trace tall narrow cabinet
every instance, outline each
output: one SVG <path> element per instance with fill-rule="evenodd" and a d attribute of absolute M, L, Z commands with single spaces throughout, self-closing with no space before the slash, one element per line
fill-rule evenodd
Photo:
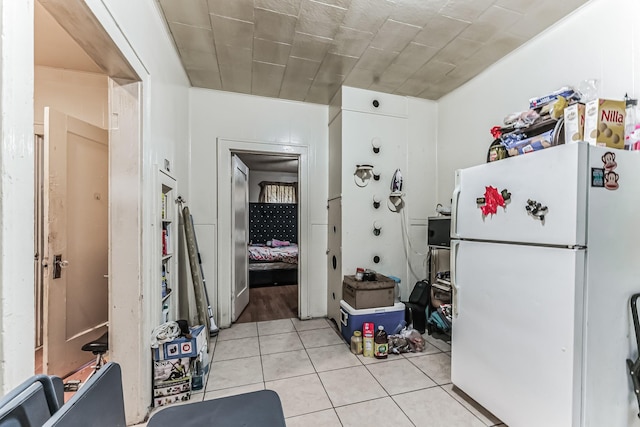
<path fill-rule="evenodd" d="M 177 259 L 179 215 L 176 201 L 177 197 L 177 182 L 169 173 L 161 169 L 158 174 L 160 193 L 158 197 L 160 205 L 158 211 L 158 226 L 159 242 L 158 251 L 160 262 L 158 269 L 157 293 L 160 297 L 160 314 L 159 323 L 176 320 L 178 303 L 177 274 Z"/>
<path fill-rule="evenodd" d="M 342 87 L 330 107 L 329 139 L 328 222 L 328 277 L 327 316 L 340 324 L 340 305 L 343 277 L 355 274 L 357 268 L 370 268 L 382 274 L 397 276 L 406 284 L 408 275 L 400 211 L 395 204 L 401 197 L 391 197 L 391 180 L 397 168 L 406 174 L 408 170 L 408 124 L 407 101 L 405 97 L 346 87 Z M 413 185 L 419 188 L 423 183 L 409 182 L 406 189 Z"/>

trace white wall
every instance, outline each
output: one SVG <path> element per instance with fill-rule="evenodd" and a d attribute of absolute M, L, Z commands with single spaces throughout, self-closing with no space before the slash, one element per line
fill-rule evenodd
<path fill-rule="evenodd" d="M 584 79 L 595 78 L 600 81 L 600 97 L 622 99 L 625 93 L 635 98 L 640 97 L 640 30 L 636 20 L 640 14 L 640 3 L 636 0 L 592 0 L 586 5 L 490 68 L 464 86 L 439 100 L 438 169 L 438 190 L 437 201 L 449 206 L 454 184 L 454 170 L 486 162 L 486 150 L 493 139 L 489 131 L 494 125 L 500 125 L 507 114 L 528 109 L 528 100 L 567 85 L 576 85 Z"/>
<path fill-rule="evenodd" d="M 263 181 L 276 182 L 298 182 L 298 175 L 294 173 L 261 171 L 255 171 L 251 169 L 249 171 L 249 202 L 254 203 L 259 201 L 260 188 L 259 184 Z"/>
<path fill-rule="evenodd" d="M 0 89 L 0 314 L 0 393 L 4 394 L 34 372 L 35 324 L 34 315 L 33 216 L 33 48 L 34 39 L 33 30 L 34 6 L 33 0 L 0 2 L 0 81 L 2 85 Z"/>
<path fill-rule="evenodd" d="M 86 0 L 87 4 L 142 80 L 142 146 L 140 150 L 141 173 L 137 198 L 130 201 L 131 212 L 135 212 L 143 231 L 139 258 L 131 261 L 142 263 L 139 284 L 130 283 L 128 291 L 137 294 L 137 299 L 129 297 L 127 309 L 132 315 L 110 320 L 114 334 L 120 337 L 116 355 L 123 362 L 127 361 L 123 377 L 128 423 L 141 421 L 146 416 L 151 394 L 151 363 L 148 340 L 150 332 L 156 325 L 162 307 L 154 303 L 159 289 L 160 261 L 158 255 L 160 232 L 156 223 L 158 199 L 157 174 L 165 159 L 170 160 L 172 173 L 177 179 L 178 194 L 187 194 L 189 186 L 188 163 L 188 89 L 190 85 L 170 37 L 167 33 L 156 2 L 150 0 L 133 2 L 125 0 Z M 125 335 L 133 325 L 138 328 L 136 334 Z M 111 224 L 117 224 L 120 219 L 111 217 Z M 125 197 L 131 194 L 117 194 L 111 196 Z M 123 268 L 115 264 L 112 268 Z"/>
<path fill-rule="evenodd" d="M 103 129 L 107 129 L 109 117 L 108 110 L 108 79 L 106 75 L 53 68 L 41 66 L 36 66 L 34 72 L 34 122 L 41 125 L 44 121 L 43 117 L 44 107 L 48 106 Z"/>
<path fill-rule="evenodd" d="M 210 295 L 217 295 L 216 271 L 216 231 L 218 227 L 229 227 L 230 224 L 217 224 L 217 210 L 225 206 L 218 206 L 217 200 L 216 139 L 220 138 L 243 141 L 277 143 L 307 146 L 309 151 L 309 212 L 310 218 L 309 247 L 309 315 L 313 317 L 325 316 L 326 312 L 326 242 L 327 215 L 326 202 L 327 196 L 328 106 L 318 105 L 203 89 L 191 88 L 190 93 L 191 186 L 188 200 L 194 219 L 205 274 Z M 218 250 L 229 250 L 229 248 L 218 248 Z"/>

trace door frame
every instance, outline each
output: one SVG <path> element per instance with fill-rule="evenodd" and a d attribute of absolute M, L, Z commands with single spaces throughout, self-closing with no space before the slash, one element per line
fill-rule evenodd
<path fill-rule="evenodd" d="M 298 318 L 303 319 L 309 318 L 309 253 L 309 239 L 310 231 L 308 190 L 309 186 L 309 147 L 305 144 L 266 142 L 217 138 L 217 225 L 218 231 L 216 241 L 217 263 L 217 281 L 216 286 L 218 322 L 221 327 L 229 327 L 232 322 L 232 303 L 233 286 L 231 273 L 233 260 L 231 256 L 231 251 L 223 249 L 232 245 L 232 233 L 229 226 L 222 226 L 231 224 L 232 207 L 231 203 L 232 167 L 231 153 L 246 153 L 257 154 L 297 156 L 299 161 L 298 168 L 298 228 L 299 232 L 298 243 L 299 250 L 298 261 Z"/>
<path fill-rule="evenodd" d="M 143 92 L 148 83 L 149 73 L 141 59 L 120 28 L 104 2 L 83 0 L 34 0 L 39 2 L 85 51 L 109 78 L 109 126 L 109 324 L 110 334 L 109 357 L 121 365 L 124 398 L 128 403 L 125 408 L 127 423 L 134 424 L 146 418 L 151 402 L 151 356 L 147 345 L 149 325 L 153 325 L 147 299 L 142 298 L 147 292 L 150 272 L 148 260 L 143 259 L 143 252 L 153 253 L 152 243 L 143 240 L 144 230 L 143 205 L 149 198 L 144 195 L 143 178 L 151 169 L 143 164 L 144 138 L 151 130 L 144 125 Z"/>

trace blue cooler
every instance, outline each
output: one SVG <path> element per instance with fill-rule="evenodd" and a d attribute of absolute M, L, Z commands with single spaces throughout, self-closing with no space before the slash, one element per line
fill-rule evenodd
<path fill-rule="evenodd" d="M 370 322 L 374 323 L 374 331 L 376 331 L 379 325 L 383 325 L 386 332 L 390 335 L 405 319 L 405 307 L 403 303 L 398 302 L 391 306 L 363 309 L 354 309 L 342 299 L 340 302 L 340 324 L 342 336 L 349 343 L 354 331 L 358 330 L 362 331 L 362 326 L 364 322 Z"/>

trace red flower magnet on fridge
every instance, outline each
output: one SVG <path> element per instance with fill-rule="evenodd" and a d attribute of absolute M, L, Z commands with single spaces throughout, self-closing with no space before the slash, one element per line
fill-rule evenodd
<path fill-rule="evenodd" d="M 511 194 L 505 189 L 500 192 L 495 187 L 491 186 L 487 186 L 485 189 L 484 197 L 476 199 L 477 204 L 481 205 L 480 208 L 483 215 L 484 216 L 492 215 L 497 213 L 497 208 L 500 207 L 506 208 L 506 202 L 510 201 Z"/>

